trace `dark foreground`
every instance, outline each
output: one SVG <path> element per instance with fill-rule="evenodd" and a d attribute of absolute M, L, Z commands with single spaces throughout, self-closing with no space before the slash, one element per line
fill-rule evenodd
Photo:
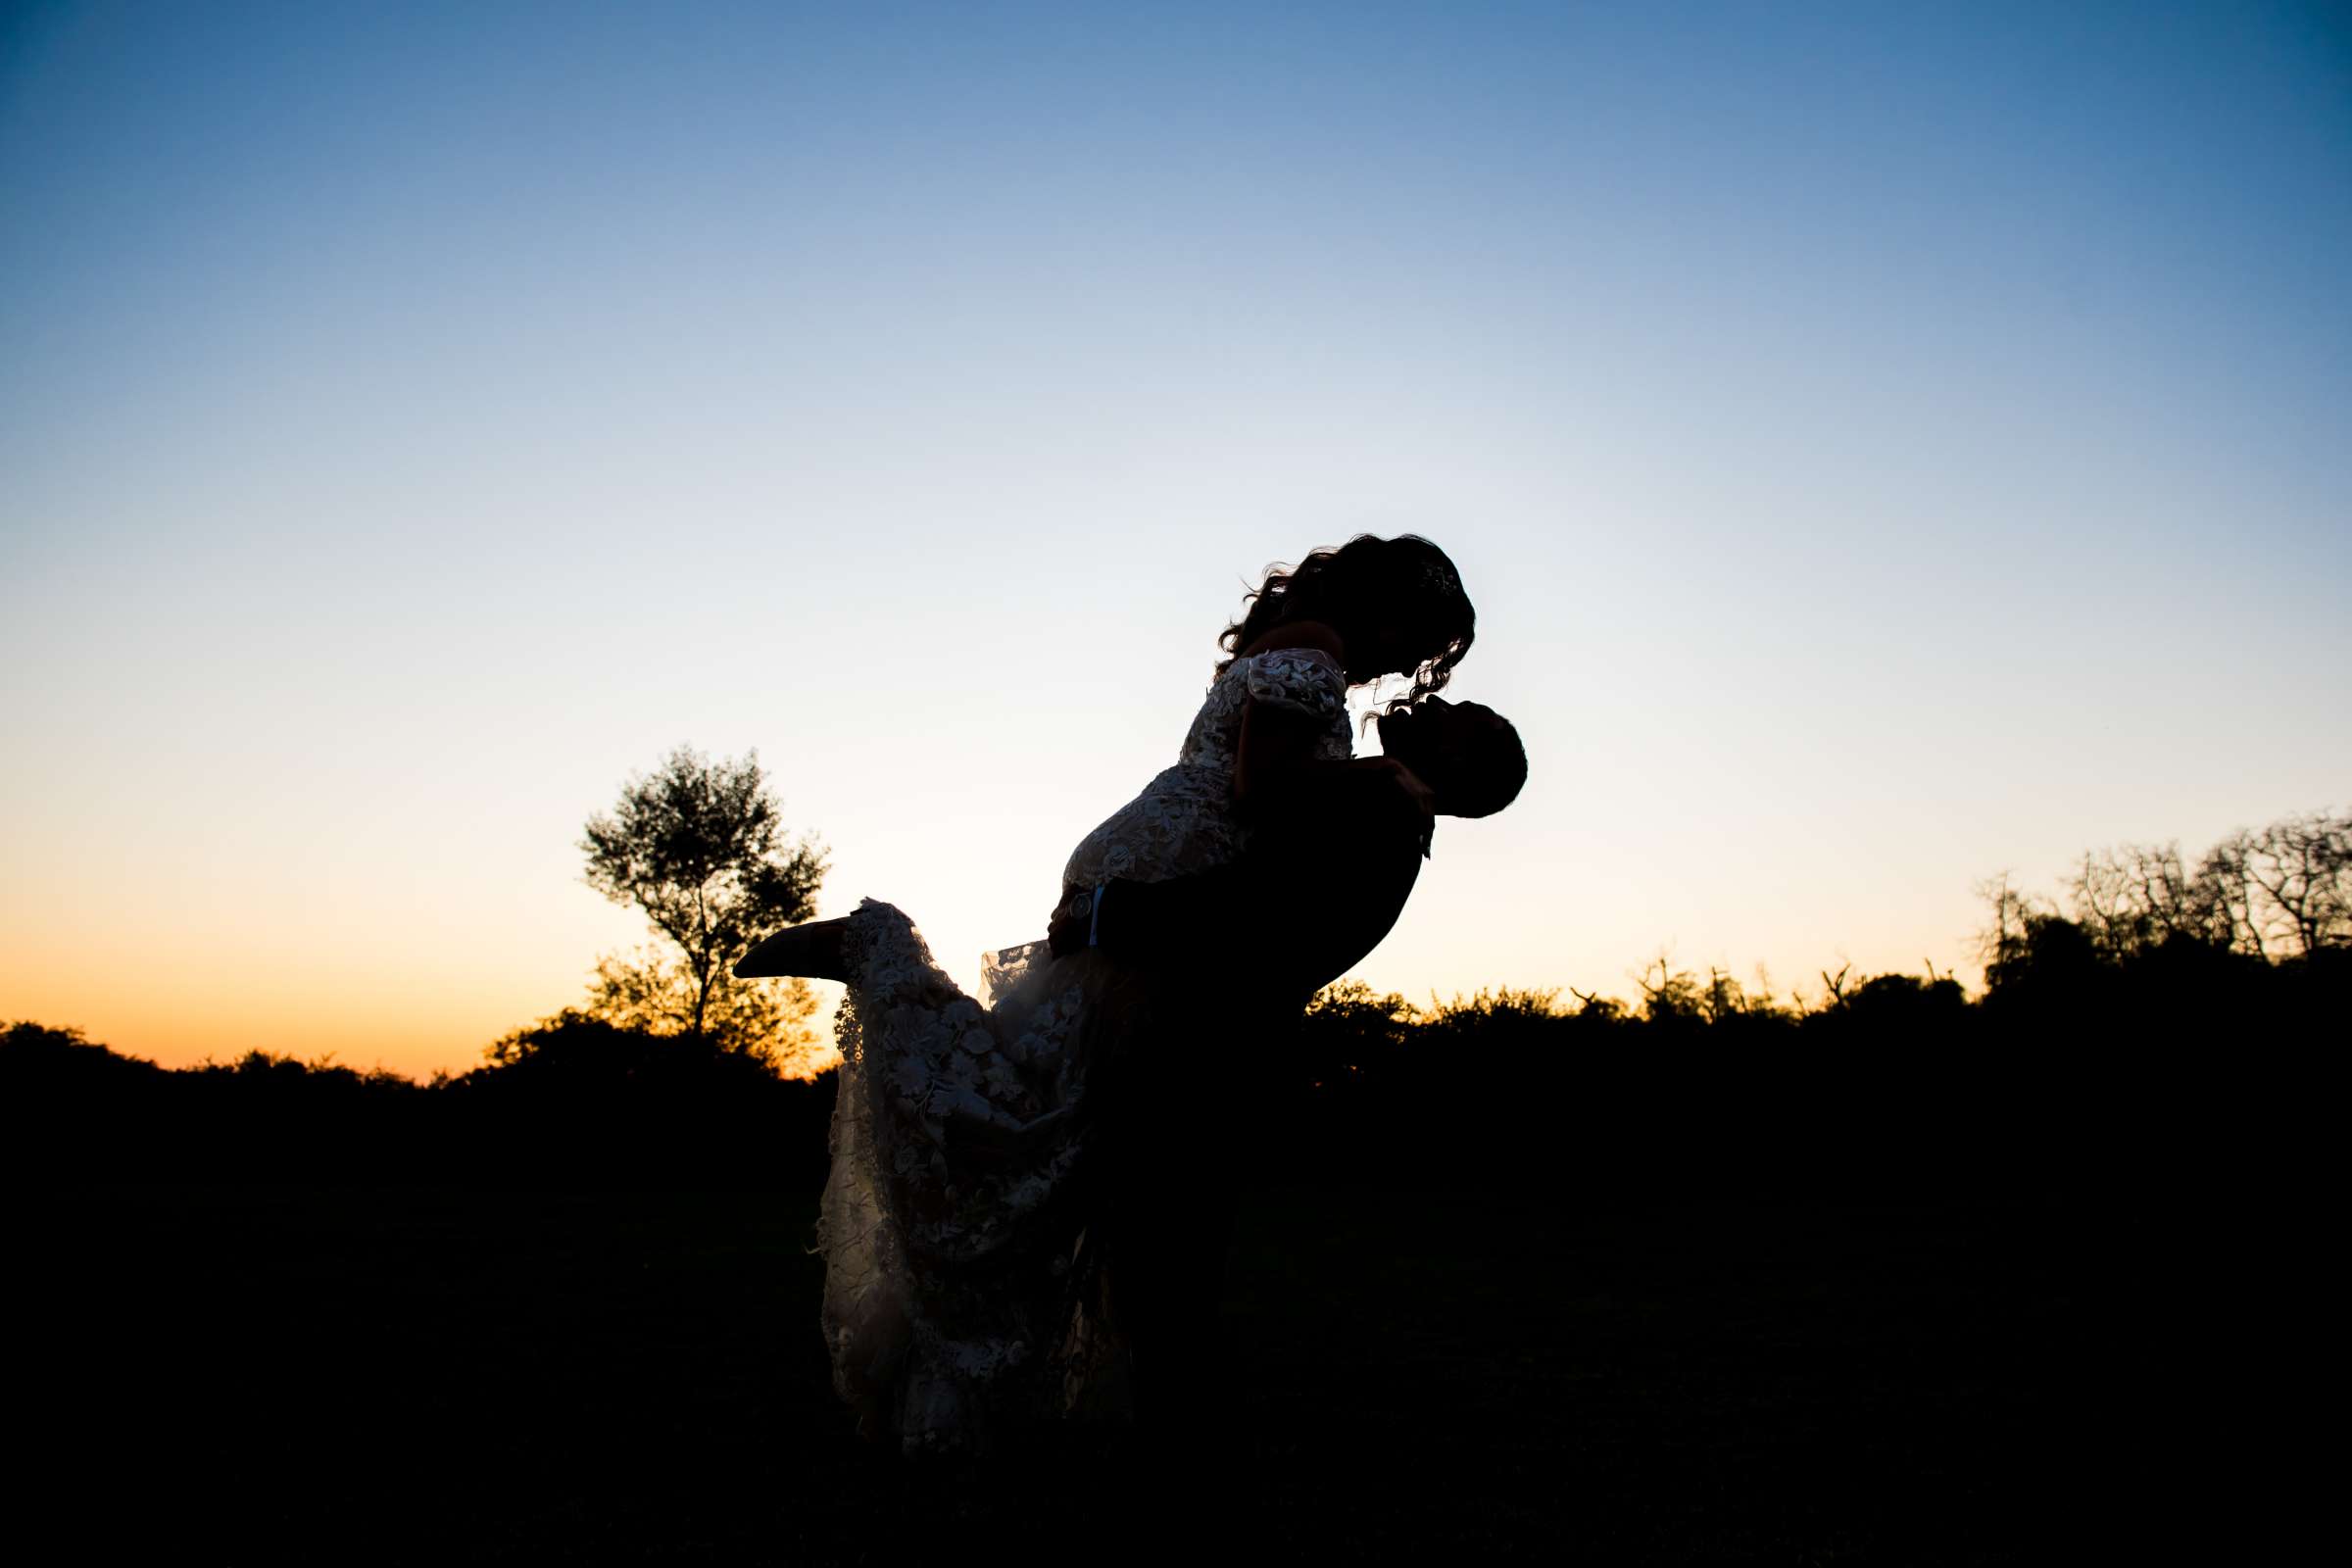
<path fill-rule="evenodd" d="M 170 1542 L 179 1559 L 894 1561 L 949 1543 L 1112 1563 L 1202 1537 L 1221 1554 L 1577 1556 L 1592 1561 L 1978 1562 L 2064 1560 L 2065 1475 L 2082 1461 L 2075 1391 L 2089 1348 L 2082 1215 L 2055 1202 L 1515 1203 L 1484 1194 L 1269 1191 L 1246 1209 L 1222 1324 L 1236 1376 L 1218 1440 L 1187 1454 L 1074 1441 L 1041 1461 L 918 1470 L 857 1449 L 844 1435 L 812 1325 L 819 1270 L 803 1250 L 813 1205 L 773 1195 L 139 1186 L 17 1195 L 17 1424 L 43 1455 L 16 1478 L 32 1512 L 60 1515 L 81 1558 L 127 1537 Z"/>

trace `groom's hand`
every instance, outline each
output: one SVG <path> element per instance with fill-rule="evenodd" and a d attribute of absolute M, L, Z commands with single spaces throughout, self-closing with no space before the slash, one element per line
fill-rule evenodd
<path fill-rule="evenodd" d="M 1433 818 L 1437 811 L 1438 798 L 1431 786 L 1401 760 L 1384 756 L 1361 760 L 1366 768 L 1388 774 L 1414 810 L 1423 818 Z"/>

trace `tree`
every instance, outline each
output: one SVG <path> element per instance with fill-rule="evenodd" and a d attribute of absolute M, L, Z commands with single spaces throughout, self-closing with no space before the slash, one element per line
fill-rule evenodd
<path fill-rule="evenodd" d="M 2216 943 L 2265 961 L 2270 957 L 2258 914 L 2255 887 L 2250 872 L 2252 837 L 2241 829 L 2208 852 L 2195 872 L 2195 897 L 2207 915 Z"/>
<path fill-rule="evenodd" d="M 1642 995 L 1642 1017 L 1650 1023 L 1697 1021 L 1704 1016 L 1706 999 L 1694 976 L 1688 971 L 1674 970 L 1669 953 L 1662 951 L 1639 974 L 1632 976 Z"/>
<path fill-rule="evenodd" d="M 737 981 L 730 968 L 749 948 L 784 927 L 811 918 L 825 863 L 818 846 L 782 841 L 779 805 L 768 791 L 756 754 L 714 763 L 681 745 L 651 774 L 630 778 L 613 812 L 590 817 L 581 846 L 587 857 L 587 883 L 613 902 L 642 908 L 656 933 L 677 951 L 600 959 L 589 1013 L 623 1028 L 692 1037 L 782 1066 L 781 1057 L 811 1043 L 806 1024 L 816 1004 L 805 982 Z"/>
<path fill-rule="evenodd" d="M 2007 870 L 1976 885 L 1976 894 L 1990 906 L 1990 922 L 1978 933 L 1979 956 L 1989 973 L 1992 967 L 2023 953 L 2032 921 L 2052 911 L 2045 903 L 2015 889 Z M 1833 986 L 1829 1004 L 1836 1005 L 1843 1000 L 1838 987 Z"/>
<path fill-rule="evenodd" d="M 2307 957 L 2325 948 L 2352 945 L 2352 815 L 2336 817 L 2321 810 L 2283 817 L 2253 837 L 2245 859 L 2246 873 L 2271 909 L 2271 926 L 2288 953 Z"/>
<path fill-rule="evenodd" d="M 2287 958 L 2352 943 L 2352 817 L 2312 811 L 2286 817 L 2255 833 L 2239 830 L 2214 847 L 2190 871 L 2175 844 L 2156 846 L 2127 845 L 2082 856 L 2066 887 L 2074 920 L 2088 934 L 2104 959 L 2128 959 L 2180 940 L 2265 958 Z"/>

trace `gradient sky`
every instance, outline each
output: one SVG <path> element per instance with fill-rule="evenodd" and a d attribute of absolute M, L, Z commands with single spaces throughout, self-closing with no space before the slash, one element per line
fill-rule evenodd
<path fill-rule="evenodd" d="M 2343 9 L 2275 5 L 8 5 L 0 29 L 0 1016 L 64 1025 L 171 1064 L 261 1047 L 414 1072 L 469 1066 L 495 1036 L 578 1000 L 594 957 L 645 934 L 581 883 L 580 824 L 674 744 L 762 758 L 791 821 L 830 846 L 823 913 L 877 895 L 906 906 L 967 985 L 981 951 L 1038 935 L 1072 843 L 1174 756 L 1229 617 L 1263 564 L 1361 531 L 1423 531 L 1452 552 L 1480 608 L 1480 636 L 1454 686 L 1521 722 L 1534 774 L 1509 814 L 1443 827 L 1413 907 L 1361 974 L 1418 997 L 1500 984 L 1613 991 L 1661 948 L 1689 968 L 1972 970 L 1973 883 L 2003 868 L 2046 891 L 2085 847 L 2177 837 L 2187 847 L 2352 794 L 2352 31 Z M 1203 937 L 1200 962 L 1279 921 Z"/>

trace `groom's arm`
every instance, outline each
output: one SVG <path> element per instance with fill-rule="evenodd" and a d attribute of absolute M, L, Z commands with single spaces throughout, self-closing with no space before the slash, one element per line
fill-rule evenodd
<path fill-rule="evenodd" d="M 1303 999 L 1362 959 L 1393 928 L 1417 877 L 1428 819 L 1390 773 L 1375 769 L 1332 769 L 1261 803 L 1252 819 L 1251 851 L 1230 865 L 1181 878 L 1150 883 L 1114 881 L 1098 890 L 1083 915 L 1065 911 L 1052 925 L 1054 953 L 1094 947 L 1144 968 L 1198 962 L 1201 942 L 1217 936 L 1228 942 L 1219 962 L 1240 961 L 1246 982 Z"/>

